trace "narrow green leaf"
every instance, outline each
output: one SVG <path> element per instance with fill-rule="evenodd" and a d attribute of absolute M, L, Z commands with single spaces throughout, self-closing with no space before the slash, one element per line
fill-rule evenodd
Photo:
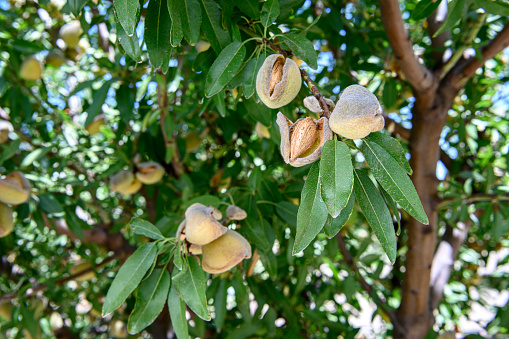
<path fill-rule="evenodd" d="M 268 27 L 272 25 L 276 20 L 280 13 L 279 2 L 278 0 L 268 0 L 264 2 L 260 19 L 261 22 L 264 27 Z"/>
<path fill-rule="evenodd" d="M 221 21 L 222 19 L 221 11 L 219 9 L 216 3 L 212 0 L 200 0 L 202 8 L 203 20 L 203 24 L 202 28 L 204 33 L 215 52 L 218 54 L 231 42 L 231 38 L 228 30 L 223 28 Z"/>
<path fill-rule="evenodd" d="M 477 0 L 475 5 L 486 10 L 486 12 L 493 14 L 505 16 L 509 15 L 509 4 L 505 1 L 483 0 Z"/>
<path fill-rule="evenodd" d="M 162 239 L 164 238 L 159 229 L 147 221 L 139 218 L 131 219 L 130 226 L 135 234 L 138 234 L 143 235 L 155 240 Z"/>
<path fill-rule="evenodd" d="M 296 205 L 288 201 L 281 201 L 277 204 L 276 208 L 276 212 L 281 219 L 286 222 L 291 226 L 296 227 L 297 223 L 297 213 L 298 215 L 299 206 Z"/>
<path fill-rule="evenodd" d="M 472 0 L 452 0 L 448 6 L 448 12 L 447 17 L 445 21 L 437 31 L 433 37 L 436 37 L 442 33 L 452 28 L 461 18 L 463 11 L 467 10 L 469 4 Z"/>
<path fill-rule="evenodd" d="M 332 238 L 339 232 L 349 219 L 354 207 L 355 199 L 355 195 L 352 191 L 347 204 L 342 210 L 340 214 L 334 219 L 330 214 L 327 219 L 327 220 L 323 229 L 326 236 L 330 239 Z"/>
<path fill-rule="evenodd" d="M 382 246 L 392 264 L 396 261 L 397 242 L 391 216 L 388 209 L 380 194 L 371 180 L 365 173 L 360 170 L 354 170 L 354 191 L 361 210 Z"/>
<path fill-rule="evenodd" d="M 397 205 L 392 197 L 380 186 L 380 190 L 387 204 L 392 212 L 392 213 L 396 218 L 398 225 L 398 231 L 395 233 L 399 236 L 401 224 L 400 215 L 397 208 Z"/>
<path fill-rule="evenodd" d="M 224 324 L 225 319 L 227 312 L 227 289 L 228 287 L 226 279 L 220 279 L 218 288 L 214 296 L 214 312 L 215 310 L 214 324 L 217 332 L 221 332 L 221 330 Z"/>
<path fill-rule="evenodd" d="M 245 227 L 243 229 L 248 237 L 249 241 L 254 243 L 259 248 L 264 251 L 269 250 L 271 245 L 263 229 L 263 225 L 261 219 L 251 216 L 248 211 L 248 218 L 244 219 L 243 223 L 244 223 Z"/>
<path fill-rule="evenodd" d="M 49 193 L 45 193 L 40 195 L 39 196 L 39 207 L 46 213 L 50 215 L 59 214 L 63 213 L 64 212 L 64 208 L 63 207 L 55 197 L 53 194 Z"/>
<path fill-rule="evenodd" d="M 200 31 L 202 16 L 199 0 L 178 0 L 179 10 L 181 23 L 183 34 L 189 44 L 193 45 L 197 42 Z"/>
<path fill-rule="evenodd" d="M 116 25 L 117 37 L 122 47 L 127 55 L 132 59 L 137 62 L 142 62 L 141 56 L 141 52 L 138 37 L 136 31 L 129 37 L 122 26 L 117 21 Z"/>
<path fill-rule="evenodd" d="M 194 313 L 204 320 L 209 321 L 211 317 L 207 308 L 206 293 L 206 274 L 193 257 L 188 257 L 189 268 L 185 270 L 181 271 L 172 278 L 175 287 L 180 297 L 184 300 Z"/>
<path fill-rule="evenodd" d="M 121 25 L 128 36 L 133 35 L 137 24 L 137 20 L 140 9 L 140 2 L 137 0 L 113 0 L 116 16 Z"/>
<path fill-rule="evenodd" d="M 224 91 L 220 91 L 220 92 L 213 96 L 212 98 L 216 106 L 217 110 L 221 116 L 221 117 L 225 117 L 226 116 L 226 112 L 225 95 Z"/>
<path fill-rule="evenodd" d="M 145 24 L 146 32 L 144 36 L 149 56 L 150 61 L 153 67 L 160 68 L 171 46 L 170 37 L 171 23 L 166 0 L 160 0 L 156 1 L 150 1 L 147 10 Z"/>
<path fill-rule="evenodd" d="M 176 336 L 179 339 L 189 339 L 188 324 L 186 318 L 186 305 L 184 301 L 180 298 L 173 285 L 172 284 L 168 298 L 168 305 L 171 321 L 172 326 Z"/>
<path fill-rule="evenodd" d="M 102 112 L 102 106 L 106 100 L 107 94 L 112 83 L 118 79 L 116 78 L 112 78 L 104 83 L 93 95 L 92 99 L 92 103 L 87 111 L 88 115 L 85 124 L 87 127 L 94 119 L 94 118 Z"/>
<path fill-rule="evenodd" d="M 21 143 L 21 139 L 17 139 L 11 141 L 3 148 L 1 153 L 0 154 L 0 166 L 7 160 L 14 156 L 17 152 Z M 48 147 L 48 150 L 52 149 Z M 28 163 L 29 166 L 32 163 Z M 24 166 L 19 165 L 22 167 Z M 27 166 L 27 164 L 24 165 Z"/>
<path fill-rule="evenodd" d="M 89 0 L 68 0 L 67 2 L 71 11 L 71 12 L 75 17 L 79 17 L 81 11 L 86 4 Z"/>
<path fill-rule="evenodd" d="M 320 162 L 320 173 L 321 195 L 329 213 L 335 219 L 347 204 L 353 189 L 353 168 L 351 159 L 350 148 L 343 142 L 335 140 L 328 140 L 323 147 Z"/>
<path fill-rule="evenodd" d="M 108 291 L 103 305 L 102 314 L 104 316 L 112 312 L 120 306 L 139 284 L 146 273 L 152 266 L 156 258 L 157 248 L 155 242 L 150 242 L 139 247 L 125 262 L 119 270 Z"/>
<path fill-rule="evenodd" d="M 311 168 L 302 191 L 301 202 L 297 216 L 297 227 L 295 240 L 293 248 L 293 255 L 305 249 L 322 229 L 327 219 L 328 213 L 326 206 L 321 197 L 319 175 L 319 163 L 315 162 Z"/>
<path fill-rule="evenodd" d="M 413 217 L 422 223 L 429 224 L 428 218 L 413 184 L 409 177 L 393 157 L 377 144 L 369 141 L 365 139 L 362 150 L 368 164 L 371 168 L 374 176 L 383 188 L 393 197 L 395 201 Z"/>
<path fill-rule="evenodd" d="M 225 48 L 221 52 L 212 65 L 207 75 L 205 86 L 205 96 L 210 97 L 221 91 L 224 87 L 236 74 L 242 64 L 247 50 L 241 42 L 232 42 Z"/>
<path fill-rule="evenodd" d="M 269 251 L 259 251 L 260 259 L 265 269 L 265 270 L 273 280 L 277 277 L 277 259 L 271 249 L 267 250 Z"/>
<path fill-rule="evenodd" d="M 265 59 L 265 53 L 261 53 L 249 61 L 246 65 L 243 70 L 243 84 L 244 94 L 246 98 L 250 98 L 254 94 L 256 87 L 256 79 L 258 72 L 262 65 Z"/>
<path fill-rule="evenodd" d="M 169 273 L 166 269 L 154 269 L 147 279 L 144 280 L 139 286 L 136 293 L 136 303 L 134 309 L 131 314 L 128 321 L 128 330 L 130 334 L 135 334 L 141 331 L 151 324 L 155 320 L 162 310 L 167 299 L 171 281 Z"/>
<path fill-rule="evenodd" d="M 398 140 L 390 136 L 380 132 L 374 132 L 367 136 L 368 140 L 377 144 L 390 154 L 408 174 L 412 174 L 412 170 L 406 157 L 406 154 L 402 146 Z"/>
<path fill-rule="evenodd" d="M 304 61 L 312 68 L 316 70 L 318 67 L 317 58 L 317 54 L 315 50 L 312 42 L 300 34 L 294 33 L 290 33 L 292 34 L 287 34 L 280 37 L 280 40 L 286 44 L 292 51 L 296 56 L 300 58 Z"/>
<path fill-rule="evenodd" d="M 248 186 L 252 192 L 252 193 L 256 193 L 260 188 L 260 186 L 262 178 L 262 173 L 260 167 L 255 167 L 251 172 L 251 173 L 248 180 Z"/>
<path fill-rule="evenodd" d="M 240 10 L 246 14 L 252 19 L 258 19 L 260 16 L 260 9 L 258 0 L 235 0 L 235 4 Z"/>
<path fill-rule="evenodd" d="M 20 165 L 21 168 L 33 165 L 34 162 L 39 160 L 43 158 L 51 149 L 51 147 L 41 147 L 43 148 L 38 148 L 30 152 L 22 161 Z"/>
<path fill-rule="evenodd" d="M 168 10 L 170 15 L 171 21 L 170 42 L 173 47 L 178 47 L 184 36 L 183 33 L 180 14 L 179 3 L 183 0 L 167 0 Z"/>
<path fill-rule="evenodd" d="M 392 109 L 391 108 L 395 105 L 398 95 L 398 94 L 396 86 L 396 82 L 397 81 L 392 78 L 386 78 L 385 82 L 384 83 L 383 90 L 382 101 L 386 110 Z"/>
<path fill-rule="evenodd" d="M 420 0 L 415 7 L 413 11 L 411 16 L 413 20 L 420 20 L 424 19 L 428 17 L 432 14 L 435 9 L 437 9 L 441 2 L 442 1 L 430 0 Z"/>

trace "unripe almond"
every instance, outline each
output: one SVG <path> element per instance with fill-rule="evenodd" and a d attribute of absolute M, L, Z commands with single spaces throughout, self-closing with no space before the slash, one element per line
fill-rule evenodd
<path fill-rule="evenodd" d="M 384 119 L 381 113 L 381 108 L 377 97 L 366 88 L 359 85 L 351 85 L 345 89 L 337 103 L 333 113 L 331 114 L 329 122 L 331 130 L 342 137 L 350 139 L 360 139 L 365 137 L 372 132 L 379 131 L 384 127 Z"/>
<path fill-rule="evenodd" d="M 22 63 L 20 69 L 20 77 L 25 80 L 32 81 L 34 81 L 40 79 L 42 73 L 43 67 L 39 60 L 38 60 L 34 57 L 27 57 Z"/>
<path fill-rule="evenodd" d="M 81 35 L 83 34 L 83 30 L 79 21 L 78 20 L 74 20 L 62 26 L 59 32 L 60 37 L 66 44 L 69 49 L 73 48 L 77 45 L 80 40 Z"/>
<path fill-rule="evenodd" d="M 105 125 L 106 121 L 105 116 L 104 114 L 99 114 L 99 115 L 95 117 L 91 123 L 85 127 L 85 128 L 89 134 L 90 135 L 92 135 L 100 133 L 100 127 L 104 125 Z"/>
<path fill-rule="evenodd" d="M 12 231 L 14 227 L 13 213 L 12 209 L 8 206 L 2 203 L 0 203 L 0 238 L 4 237 L 10 234 Z"/>
<path fill-rule="evenodd" d="M 154 184 L 160 181 L 164 175 L 165 171 L 163 167 L 157 162 L 150 161 L 148 162 L 138 163 L 137 166 L 138 170 L 136 173 L 136 178 L 144 184 Z"/>
<path fill-rule="evenodd" d="M 229 220 L 244 220 L 247 216 L 247 212 L 241 208 L 237 206 L 233 205 L 229 205 L 226 211 L 226 214 Z"/>
<path fill-rule="evenodd" d="M 199 203 L 195 203 L 188 208 L 185 213 L 186 220 L 185 227 L 185 232 L 186 240 L 190 243 L 200 245 L 204 245 L 210 243 L 224 234 L 225 234 L 228 229 L 219 223 L 214 216 L 214 208 L 205 206 Z"/>
<path fill-rule="evenodd" d="M 134 194 L 142 187 L 142 183 L 136 179 L 132 171 L 127 170 L 123 170 L 118 172 L 110 178 L 110 185 L 112 190 L 118 192 L 122 194 Z"/>
<path fill-rule="evenodd" d="M 21 172 L 13 172 L 0 180 L 0 202 L 3 202 L 7 204 L 16 205 L 26 202 L 29 198 L 31 186 L 29 182 Z"/>
<path fill-rule="evenodd" d="M 49 52 L 45 59 L 46 64 L 56 68 L 58 68 L 63 64 L 64 64 L 66 60 L 62 52 L 58 50 L 53 51 Z"/>
<path fill-rule="evenodd" d="M 307 96 L 303 101 L 304 106 L 312 112 L 315 113 L 321 113 L 324 111 L 323 110 L 317 98 L 313 96 Z M 330 112 L 332 112 L 335 107 L 335 105 L 333 101 L 329 99 L 325 98 L 325 101 L 327 105 Z"/>
<path fill-rule="evenodd" d="M 9 139 L 9 133 L 13 131 L 13 127 L 11 123 L 9 121 L 1 120 L 0 121 L 0 143 L 4 143 L 8 141 Z"/>
<path fill-rule="evenodd" d="M 208 273 L 217 274 L 225 272 L 235 266 L 243 260 L 251 257 L 251 247 L 248 241 L 240 234 L 232 230 L 228 230 L 225 234 L 212 242 L 203 246 L 202 249 L 202 269 Z"/>
<path fill-rule="evenodd" d="M 298 66 L 294 61 L 279 54 L 273 54 L 266 58 L 257 75 L 256 84 L 257 93 L 264 104 L 270 108 L 278 108 L 288 104 L 295 98 L 300 90 L 302 83 L 301 73 Z"/>
<path fill-rule="evenodd" d="M 255 126 L 255 130 L 259 138 L 265 138 L 269 139 L 270 137 L 270 133 L 267 127 L 258 121 L 257 121 Z"/>

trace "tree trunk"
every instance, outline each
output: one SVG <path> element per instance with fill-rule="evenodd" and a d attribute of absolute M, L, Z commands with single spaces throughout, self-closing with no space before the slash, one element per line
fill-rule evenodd
<path fill-rule="evenodd" d="M 433 324 L 434 319 L 430 305 L 430 275 L 436 243 L 437 217 L 435 206 L 437 195 L 438 180 L 436 176 L 437 163 L 440 157 L 440 149 L 439 142 L 442 130 L 446 122 L 447 112 L 451 108 L 452 100 L 449 95 L 446 100 L 437 87 L 438 81 L 435 86 L 424 94 L 417 95 L 413 110 L 412 127 L 409 143 L 411 157 L 410 162 L 413 172 L 412 179 L 429 219 L 429 225 L 425 225 L 412 218 L 408 223 L 408 227 L 406 231 L 408 235 L 408 250 L 406 254 L 406 270 L 403 283 L 402 301 L 397 313 L 398 320 L 394 325 L 394 337 L 414 339 L 424 338 Z"/>

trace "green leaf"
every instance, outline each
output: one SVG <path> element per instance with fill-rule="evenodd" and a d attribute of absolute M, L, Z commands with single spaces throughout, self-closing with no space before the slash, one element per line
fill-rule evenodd
<path fill-rule="evenodd" d="M 399 164 L 408 174 L 412 174 L 412 169 L 406 157 L 406 153 L 401 144 L 398 140 L 390 136 L 380 132 L 373 132 L 367 136 L 367 140 L 368 140 L 377 144 L 381 147 L 395 159 Z"/>
<path fill-rule="evenodd" d="M 138 37 L 136 31 L 129 37 L 122 26 L 117 21 L 116 25 L 117 37 L 122 47 L 127 55 L 132 59 L 137 62 L 142 62 L 141 53 Z"/>
<path fill-rule="evenodd" d="M 113 0 L 116 16 L 121 25 L 128 36 L 133 35 L 137 24 L 137 20 L 140 9 L 140 2 L 137 0 Z"/>
<path fill-rule="evenodd" d="M 120 306 L 139 284 L 146 273 L 152 266 L 156 258 L 157 248 L 155 242 L 150 242 L 139 247 L 125 262 L 119 270 L 108 291 L 103 306 L 102 313 L 103 317 L 112 312 Z"/>
<path fill-rule="evenodd" d="M 188 257 L 189 268 L 185 270 L 181 271 L 172 278 L 175 288 L 181 298 L 184 300 L 194 313 L 204 320 L 209 321 L 211 317 L 207 308 L 206 293 L 206 277 L 205 273 L 193 257 Z"/>
<path fill-rule="evenodd" d="M 188 324 L 186 318 L 186 306 L 185 302 L 181 299 L 173 286 L 171 286 L 170 291 L 168 298 L 168 305 L 171 321 L 172 326 L 176 336 L 179 339 L 189 339 Z"/>
<path fill-rule="evenodd" d="M 312 42 L 305 37 L 300 34 L 294 33 L 279 36 L 281 41 L 285 43 L 292 51 L 294 55 L 295 55 L 304 61 L 312 68 L 316 70 L 318 67 L 317 58 L 317 54 L 315 50 Z"/>
<path fill-rule="evenodd" d="M 243 70 L 243 84 L 244 94 L 246 98 L 250 98 L 254 94 L 256 87 L 256 79 L 258 72 L 262 65 L 265 59 L 265 53 L 261 53 L 249 61 L 246 65 Z"/>
<path fill-rule="evenodd" d="M 305 249 L 322 229 L 327 219 L 328 213 L 326 206 L 321 197 L 319 175 L 319 163 L 315 162 L 311 168 L 302 191 L 301 202 L 297 216 L 297 227 L 295 240 L 293 248 L 293 255 Z"/>
<path fill-rule="evenodd" d="M 105 101 L 110 87 L 113 82 L 117 81 L 117 78 L 112 78 L 104 83 L 93 95 L 92 99 L 92 103 L 87 111 L 88 115 L 85 124 L 87 127 L 94 119 L 94 118 L 102 112 L 102 106 Z"/>
<path fill-rule="evenodd" d="M 342 210 L 340 214 L 334 219 L 330 214 L 327 219 L 327 220 L 323 229 L 326 236 L 330 239 L 334 237 L 339 232 L 349 219 L 354 207 L 355 199 L 355 195 L 352 191 L 347 204 Z"/>
<path fill-rule="evenodd" d="M 389 194 L 380 186 L 380 190 L 387 204 L 392 212 L 392 213 L 396 218 L 398 225 L 398 231 L 395 233 L 399 236 L 401 226 L 401 222 L 399 213 L 395 202 Z"/>
<path fill-rule="evenodd" d="M 226 116 L 226 112 L 225 95 L 224 91 L 220 91 L 220 92 L 213 96 L 212 98 L 216 106 L 217 110 L 221 116 L 221 117 L 225 117 Z"/>
<path fill-rule="evenodd" d="M 260 167 L 255 167 L 251 172 L 251 173 L 248 180 L 248 186 L 252 192 L 252 193 L 256 193 L 260 188 L 260 186 L 262 178 L 262 173 Z"/>
<path fill-rule="evenodd" d="M 429 224 L 428 218 L 413 184 L 409 177 L 393 157 L 377 144 L 369 141 L 365 139 L 362 150 L 368 164 L 371 168 L 374 176 L 383 188 L 393 197 L 395 201 L 413 217 L 422 223 Z"/>
<path fill-rule="evenodd" d="M 169 273 L 166 269 L 154 269 L 152 272 L 139 286 L 136 293 L 136 303 L 134 309 L 131 314 L 128 321 L 128 329 L 130 334 L 135 334 L 141 331 L 152 323 L 161 312 L 167 299 L 171 281 Z"/>
<path fill-rule="evenodd" d="M 420 20 L 424 19 L 428 17 L 437 9 L 441 2 L 442 1 L 430 0 L 420 0 L 415 7 L 413 11 L 411 16 L 413 20 Z"/>
<path fill-rule="evenodd" d="M 247 234 L 249 241 L 253 243 L 262 250 L 265 251 L 270 249 L 271 245 L 264 231 L 263 227 L 263 222 L 259 217 L 253 216 L 248 211 L 248 217 L 243 221 L 244 223 L 243 231 Z"/>
<path fill-rule="evenodd" d="M 270 248 L 268 251 L 259 251 L 259 253 L 260 259 L 265 269 L 265 270 L 273 280 L 276 278 L 277 274 L 277 258 L 274 254 Z"/>
<path fill-rule="evenodd" d="M 178 47 L 183 38 L 183 33 L 180 14 L 179 3 L 183 0 L 167 0 L 168 10 L 170 15 L 171 21 L 170 40 L 170 44 L 174 47 Z"/>
<path fill-rule="evenodd" d="M 46 193 L 39 195 L 39 205 L 42 210 L 49 215 L 60 214 L 64 212 L 64 209 L 57 199 L 56 199 L 54 195 L 50 193 Z"/>
<path fill-rule="evenodd" d="M 505 16 L 509 15 L 509 3 L 508 3 L 504 1 L 482 0 L 477 0 L 475 4 L 479 7 L 484 9 L 489 13 L 498 15 Z"/>
<path fill-rule="evenodd" d="M 448 13 L 447 17 L 445 21 L 433 36 L 436 37 L 442 33 L 452 28 L 461 18 L 464 10 L 466 11 L 471 0 L 454 0 L 449 3 L 448 8 Z"/>
<path fill-rule="evenodd" d="M 22 161 L 20 165 L 21 168 L 33 165 L 34 162 L 39 160 L 43 158 L 51 149 L 51 147 L 41 147 L 43 148 L 38 148 L 29 153 Z"/>
<path fill-rule="evenodd" d="M 360 170 L 354 170 L 354 192 L 362 212 L 366 218 L 373 231 L 380 242 L 390 261 L 394 263 L 396 259 L 397 243 L 396 237 L 391 217 L 388 209 L 380 194 L 371 180 L 365 173 Z"/>
<path fill-rule="evenodd" d="M 384 85 L 383 90 L 382 100 L 386 110 L 392 109 L 391 108 L 395 105 L 398 95 L 396 87 L 396 82 L 397 81 L 392 78 L 386 78 Z"/>
<path fill-rule="evenodd" d="M 277 204 L 276 208 L 276 212 L 281 219 L 286 222 L 291 226 L 296 227 L 297 223 L 297 213 L 298 215 L 299 206 L 296 205 L 288 201 L 281 201 Z"/>
<path fill-rule="evenodd" d="M 347 204 L 353 189 L 353 168 L 351 159 L 350 148 L 343 142 L 335 140 L 328 140 L 323 147 L 320 160 L 320 173 L 321 195 L 329 213 L 335 219 Z"/>
<path fill-rule="evenodd" d="M 81 11 L 86 4 L 89 0 L 68 0 L 67 2 L 68 4 L 72 14 L 74 14 L 75 17 L 79 17 Z"/>
<path fill-rule="evenodd" d="M 205 86 L 205 96 L 210 97 L 221 91 L 224 87 L 236 74 L 242 64 L 247 50 L 241 42 L 232 42 L 225 48 L 221 52 L 212 65 L 207 75 Z"/>
<path fill-rule="evenodd" d="M 146 31 L 144 36 L 149 56 L 150 61 L 153 67 L 160 68 L 171 46 L 170 37 L 171 23 L 166 0 L 159 0 L 157 1 L 150 1 L 147 8 L 145 24 L 146 26 Z"/>
<path fill-rule="evenodd" d="M 189 44 L 193 45 L 197 42 L 200 31 L 201 21 L 202 21 L 200 4 L 198 0 L 178 0 L 178 10 L 180 14 L 180 17 L 183 34 Z"/>
<path fill-rule="evenodd" d="M 21 143 L 21 139 L 17 139 L 11 141 L 4 147 L 0 153 L 0 166 L 7 160 L 14 156 L 17 152 Z M 24 165 L 26 166 L 31 164 L 31 163 L 31 162 Z M 52 148 L 48 148 L 48 152 L 50 149 Z M 20 165 L 21 167 L 25 167 L 21 165 Z"/>
<path fill-rule="evenodd" d="M 276 20 L 280 13 L 279 3 L 278 0 L 268 0 L 264 2 L 260 19 L 261 22 L 264 27 L 268 27 L 272 25 Z"/>
<path fill-rule="evenodd" d="M 131 219 L 130 226 L 135 234 L 140 234 L 155 240 L 162 239 L 164 238 L 159 229 L 147 221 L 139 218 Z"/>
<path fill-rule="evenodd" d="M 235 4 L 240 10 L 246 14 L 252 19 L 258 19 L 260 16 L 260 9 L 258 0 L 235 0 Z"/>
<path fill-rule="evenodd" d="M 227 289 L 228 287 L 226 279 L 220 279 L 218 288 L 214 296 L 214 312 L 215 310 L 214 325 L 217 332 L 221 332 L 222 327 L 223 327 L 227 312 Z"/>
<path fill-rule="evenodd" d="M 203 20 L 203 24 L 202 28 L 204 33 L 215 52 L 218 54 L 231 42 L 231 38 L 228 30 L 223 28 L 221 21 L 222 18 L 221 13 L 216 3 L 212 0 L 199 0 L 202 6 Z"/>

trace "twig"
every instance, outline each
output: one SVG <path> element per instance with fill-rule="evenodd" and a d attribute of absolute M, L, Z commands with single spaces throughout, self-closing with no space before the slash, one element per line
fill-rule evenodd
<path fill-rule="evenodd" d="M 330 112 L 327 104 L 324 97 L 321 94 L 314 82 L 310 78 L 306 71 L 300 69 L 301 74 L 309 89 L 313 94 L 317 100 L 318 100 L 323 111 L 321 115 L 323 117 L 330 118 Z M 273 50 L 284 56 L 286 58 L 294 53 L 290 50 L 284 50 L 279 47 L 271 42 L 267 39 L 263 39 L 262 41 Z"/>
<path fill-rule="evenodd" d="M 507 195 L 487 194 L 481 193 L 477 193 L 471 195 L 467 197 L 450 197 L 439 200 L 435 207 L 435 211 L 441 209 L 445 207 L 451 203 L 459 200 L 462 205 L 469 205 L 474 204 L 480 202 L 491 202 L 495 203 L 496 202 L 509 201 L 509 196 Z"/>

